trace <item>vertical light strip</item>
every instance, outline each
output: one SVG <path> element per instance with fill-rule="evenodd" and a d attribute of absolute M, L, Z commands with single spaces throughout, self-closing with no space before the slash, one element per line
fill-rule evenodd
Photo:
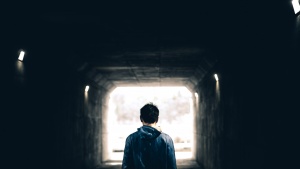
<path fill-rule="evenodd" d="M 88 84 L 85 88 L 85 92 L 88 92 L 89 91 L 89 87 Z"/>
<path fill-rule="evenodd" d="M 217 74 L 214 74 L 214 76 L 217 82 L 218 80 L 219 82 L 219 79 Z"/>
<path fill-rule="evenodd" d="M 297 14 L 300 10 L 300 5 L 298 0 L 292 0 L 292 3 L 295 14 Z"/>
<path fill-rule="evenodd" d="M 23 61 L 25 53 L 24 51 L 21 51 L 19 55 L 18 60 Z"/>

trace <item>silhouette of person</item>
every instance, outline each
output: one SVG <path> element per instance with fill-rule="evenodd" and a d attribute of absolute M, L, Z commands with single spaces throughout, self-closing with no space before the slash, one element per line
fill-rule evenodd
<path fill-rule="evenodd" d="M 177 168 L 173 141 L 170 136 L 162 132 L 159 126 L 156 125 L 158 121 L 159 115 L 159 111 L 157 107 L 152 103 L 148 103 L 140 109 L 140 119 L 143 125 L 143 126 L 137 129 L 137 131 L 129 135 L 126 139 L 122 164 L 122 169 L 175 169 Z"/>

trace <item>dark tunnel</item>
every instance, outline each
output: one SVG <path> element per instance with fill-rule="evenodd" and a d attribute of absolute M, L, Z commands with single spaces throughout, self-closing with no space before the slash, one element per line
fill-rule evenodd
<path fill-rule="evenodd" d="M 105 147 L 103 140 L 106 130 L 109 93 L 118 87 L 146 87 L 185 86 L 192 94 L 197 93 L 197 97 L 193 94 L 194 128 L 193 134 L 195 149 L 192 160 L 178 160 L 178 168 L 225 169 L 241 169 L 294 168 L 298 165 L 298 129 L 299 73 L 300 18 L 299 13 L 295 14 L 291 0 L 276 2 L 229 2 L 220 1 L 208 2 L 120 3 L 88 3 L 32 4 L 28 3 L 7 5 L 2 20 L 1 50 L 2 94 L 1 121 L 3 162 L 0 168 L 80 169 L 121 168 L 120 161 L 114 165 L 104 160 L 103 154 Z M 23 61 L 17 60 L 21 51 L 25 52 Z M 85 92 L 86 85 L 90 89 Z M 215 73 L 219 79 L 214 78 Z"/>

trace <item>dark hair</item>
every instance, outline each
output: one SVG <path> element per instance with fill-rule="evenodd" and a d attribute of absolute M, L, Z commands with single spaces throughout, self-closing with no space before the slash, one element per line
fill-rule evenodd
<path fill-rule="evenodd" d="M 157 107 L 152 103 L 151 102 L 143 106 L 140 110 L 140 119 L 144 121 L 146 123 L 153 123 L 158 121 L 159 111 Z"/>

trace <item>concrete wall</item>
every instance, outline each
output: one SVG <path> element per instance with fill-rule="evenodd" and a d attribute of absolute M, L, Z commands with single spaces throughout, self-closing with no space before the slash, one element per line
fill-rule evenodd
<path fill-rule="evenodd" d="M 260 169 L 272 167 L 273 168 L 281 168 L 287 166 L 293 166 L 294 161 L 292 160 L 295 153 L 294 149 L 295 141 L 294 131 L 296 127 L 295 119 L 299 117 L 295 112 L 295 107 L 293 97 L 296 86 L 287 83 L 292 76 L 278 70 L 274 66 L 263 67 L 259 67 L 259 64 L 252 63 L 251 66 L 255 66 L 257 70 L 247 72 L 248 66 L 243 67 L 237 66 L 228 70 L 218 67 L 204 78 L 198 86 L 199 96 L 199 109 L 196 115 L 197 121 L 196 129 L 197 139 L 196 160 L 206 169 L 223 169 L 253 168 Z M 213 72 L 219 72 L 219 85 L 220 96 L 216 89 L 216 82 L 213 78 Z M 290 74 L 292 70 L 285 66 Z M 237 69 L 243 72 L 244 73 L 237 73 Z M 282 77 L 277 81 L 273 81 L 279 77 Z"/>
<path fill-rule="evenodd" d="M 69 133 L 65 132 L 69 121 L 73 119 L 68 117 L 71 112 L 67 112 L 68 107 L 63 102 L 68 99 L 70 94 L 69 89 L 69 84 L 70 72 L 64 71 L 62 63 L 56 63 L 56 68 L 52 70 L 53 60 L 45 61 L 39 60 L 39 55 L 46 55 L 51 57 L 53 53 L 45 53 L 39 44 L 32 43 L 27 43 L 27 57 L 22 63 L 17 61 L 17 53 L 6 53 L 7 57 L 5 61 L 7 70 L 6 71 L 7 79 L 4 79 L 5 83 L 4 97 L 6 101 L 3 108 L 7 113 L 4 117 L 3 127 L 4 131 L 3 136 L 7 141 L 3 144 L 6 148 L 4 152 L 6 158 L 3 165 L 9 168 L 41 168 L 53 168 L 58 162 L 58 158 L 64 155 L 62 151 L 67 148 L 61 147 L 68 144 L 69 139 L 61 140 L 59 139 L 68 137 Z M 8 51 L 17 51 L 18 45 L 15 44 L 10 47 Z M 18 68 L 13 65 L 21 65 L 26 71 L 20 73 Z M 35 46 L 38 50 L 30 50 Z M 57 57 L 58 55 L 53 56 Z"/>
<path fill-rule="evenodd" d="M 226 35 L 216 32 L 215 36 L 219 38 L 217 50 L 221 59 L 217 64 L 198 85 L 199 100 L 196 131 L 197 137 L 197 161 L 202 164 L 205 169 L 239 169 L 293 168 L 298 160 L 298 152 L 299 106 L 299 67 L 298 63 L 300 42 L 299 17 L 283 16 L 280 10 L 274 9 L 274 13 L 269 13 L 260 17 L 245 16 L 237 26 L 232 25 Z M 33 37 L 29 34 L 18 33 L 19 21 L 13 26 L 15 35 L 6 38 L 6 47 L 2 54 L 5 58 L 1 63 L 2 80 L 1 84 L 3 100 L 1 110 L 1 138 L 2 152 L 5 156 L 1 168 L 82 168 L 93 167 L 101 163 L 101 118 L 100 113 L 106 108 L 104 104 L 106 91 L 97 85 L 92 86 L 87 100 L 85 100 L 84 90 L 87 80 L 85 75 L 77 72 L 77 62 L 73 60 L 63 59 L 65 55 L 69 55 L 70 46 L 62 42 L 58 45 L 50 43 L 56 41 L 50 33 L 41 37 Z M 16 60 L 17 51 L 23 47 L 29 52 L 25 61 L 21 73 Z M 220 99 L 216 91 L 216 83 L 212 76 L 216 71 L 219 75 Z M 40 60 L 41 55 L 49 60 Z M 227 43 L 229 39 L 232 43 Z"/>
<path fill-rule="evenodd" d="M 213 74 L 209 74 L 203 79 L 201 84 L 199 84 L 198 89 L 198 105 L 198 112 L 196 112 L 196 138 L 197 143 L 196 154 L 196 159 L 203 164 L 206 168 L 220 168 L 221 162 L 221 154 L 220 150 L 221 146 L 223 130 L 223 115 L 221 110 L 218 84 L 214 78 Z"/>
<path fill-rule="evenodd" d="M 65 55 L 71 55 L 68 46 L 61 45 L 54 45 L 51 51 L 45 52 L 48 48 L 40 44 L 28 42 L 27 51 L 24 62 L 17 61 L 17 53 L 6 53 L 8 57 L 5 64 L 6 72 L 3 95 L 5 99 L 3 110 L 7 112 L 3 117 L 3 141 L 5 158 L 3 166 L 8 166 L 12 168 L 24 168 L 28 167 L 33 168 L 94 168 L 101 163 L 102 155 L 101 131 L 102 117 L 102 108 L 106 103 L 102 101 L 105 97 L 106 89 L 95 84 L 90 85 L 90 91 L 85 95 L 84 88 L 90 81 L 85 72 L 79 72 L 73 67 L 77 67 L 73 60 L 67 60 Z M 40 55 L 46 58 L 52 58 L 47 61 L 39 60 Z M 9 51 L 13 51 L 16 49 L 10 49 Z M 55 60 L 61 60 L 57 63 Z"/>
<path fill-rule="evenodd" d="M 297 133 L 299 114 L 295 112 L 298 111 L 299 81 L 295 79 L 300 71 L 296 61 L 299 54 L 299 16 L 295 17 L 277 9 L 277 13 L 254 16 L 255 20 L 247 20 L 247 16 L 239 25 L 245 25 L 236 30 L 231 30 L 236 36 L 223 35 L 224 41 L 221 42 L 223 47 L 218 48 L 220 60 L 216 66 L 206 76 L 203 80 L 199 82 L 197 89 L 199 93 L 199 110 L 197 114 L 197 161 L 202 164 L 205 169 L 242 169 L 288 168 L 292 168 L 297 165 L 297 152 L 296 147 L 299 140 L 295 134 Z M 220 101 L 218 101 L 218 97 L 215 87 L 216 83 L 213 78 L 214 72 L 219 73 Z M 226 44 L 229 37 L 232 43 Z M 241 30 L 248 30 L 247 34 Z M 222 60 L 222 55 L 226 56 Z"/>
<path fill-rule="evenodd" d="M 103 132 L 103 115 L 107 108 L 106 94 L 108 93 L 106 88 L 102 86 L 98 86 L 84 75 L 80 77 L 80 74 L 69 82 L 72 83 L 72 87 L 68 88 L 69 92 L 66 96 L 62 106 L 63 109 L 60 126 L 57 132 L 56 139 L 57 137 L 57 145 L 59 148 L 56 153 L 61 154 L 57 157 L 57 161 L 56 163 L 57 167 L 66 168 L 95 168 L 101 165 L 102 161 L 103 143 L 102 144 Z M 87 84 L 91 87 L 88 92 L 84 91 L 85 87 Z"/>

